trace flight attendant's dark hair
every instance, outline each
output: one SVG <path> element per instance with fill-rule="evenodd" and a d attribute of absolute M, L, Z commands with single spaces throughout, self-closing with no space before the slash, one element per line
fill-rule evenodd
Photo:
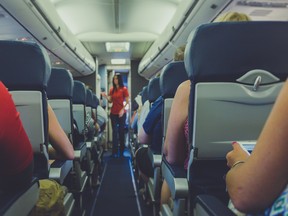
<path fill-rule="evenodd" d="M 115 84 L 114 81 L 114 77 L 117 76 L 118 82 L 120 88 L 124 87 L 122 76 L 118 73 L 116 73 L 113 77 L 112 84 L 113 82 L 113 88 L 112 92 L 113 94 L 116 89 L 117 89 Z"/>

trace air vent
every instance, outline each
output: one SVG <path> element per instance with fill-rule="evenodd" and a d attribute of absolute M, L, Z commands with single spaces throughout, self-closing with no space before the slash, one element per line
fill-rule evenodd
<path fill-rule="evenodd" d="M 288 3 L 282 2 L 283 3 L 279 2 L 276 2 L 272 1 L 268 2 L 268 1 L 263 2 L 259 1 L 243 0 L 241 0 L 237 2 L 237 5 L 244 6 L 260 7 L 273 8 L 286 8 L 288 7 Z"/>
<path fill-rule="evenodd" d="M 269 15 L 272 11 L 273 10 L 265 10 L 257 9 L 255 10 L 254 10 L 248 15 L 253 16 L 265 16 Z"/>

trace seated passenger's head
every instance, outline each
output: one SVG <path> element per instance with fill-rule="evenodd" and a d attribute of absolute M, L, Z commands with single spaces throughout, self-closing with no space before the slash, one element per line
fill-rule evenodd
<path fill-rule="evenodd" d="M 248 15 L 244 14 L 245 13 L 232 12 L 229 12 L 222 14 L 216 18 L 213 22 L 227 22 L 231 21 L 229 22 L 238 21 L 251 21 L 251 20 Z"/>
<path fill-rule="evenodd" d="M 184 54 L 186 45 L 181 45 L 183 46 L 179 46 L 176 50 L 174 54 L 173 60 L 176 61 L 183 61 L 184 59 Z"/>

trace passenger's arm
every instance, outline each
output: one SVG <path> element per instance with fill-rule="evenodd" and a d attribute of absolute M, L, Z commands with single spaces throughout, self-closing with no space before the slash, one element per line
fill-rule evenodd
<path fill-rule="evenodd" d="M 51 144 L 56 151 L 56 155 L 63 159 L 73 160 L 74 158 L 74 150 L 72 145 L 67 136 L 60 125 L 54 112 L 50 105 L 48 103 L 48 108 L 49 132 L 49 140 Z"/>
<path fill-rule="evenodd" d="M 190 81 L 188 80 L 179 85 L 176 92 L 172 105 L 168 122 L 167 130 L 164 145 L 164 153 L 168 162 L 172 164 L 183 164 L 186 157 L 187 150 L 185 143 L 186 142 L 184 132 L 184 125 L 186 120 L 188 116 L 188 109 L 190 89 Z"/>
<path fill-rule="evenodd" d="M 149 144 L 151 139 L 150 135 L 146 133 L 144 129 L 143 128 L 142 126 L 138 134 L 138 141 L 142 144 Z"/>
<path fill-rule="evenodd" d="M 232 168 L 228 173 L 226 177 L 227 187 L 230 196 L 235 207 L 242 212 L 252 212 L 262 210 L 270 205 L 277 198 L 288 182 L 288 168 L 287 170 L 288 159 L 287 155 L 288 149 L 287 140 L 288 142 L 288 96 L 288 82 L 286 81 L 283 88 L 280 93 L 262 131 L 255 147 L 250 157 L 246 160 L 245 154 L 240 151 L 227 154 L 228 165 L 230 166 L 239 160 L 244 160 L 246 163 L 241 163 Z M 234 149 L 239 147 L 236 142 Z"/>

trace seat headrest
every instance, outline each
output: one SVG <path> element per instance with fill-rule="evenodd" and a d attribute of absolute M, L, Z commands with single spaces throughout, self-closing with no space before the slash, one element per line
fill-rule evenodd
<path fill-rule="evenodd" d="M 149 81 L 148 86 L 148 99 L 150 102 L 154 102 L 160 95 L 161 97 L 160 84 L 160 78 L 158 77 L 155 78 Z"/>
<path fill-rule="evenodd" d="M 86 89 L 84 83 L 83 83 L 80 81 L 74 80 L 73 95 L 73 104 L 81 104 L 85 105 L 86 103 Z"/>
<path fill-rule="evenodd" d="M 1 67 L 0 72 L 0 79 L 5 85 L 10 90 L 39 90 L 46 89 L 51 72 L 51 68 L 50 61 L 47 51 L 41 46 L 36 43 L 32 42 L 12 41 L 0 41 L 0 63 Z"/>
<path fill-rule="evenodd" d="M 87 88 L 86 89 L 86 106 L 92 107 L 93 105 L 93 94 L 91 90 Z"/>
<path fill-rule="evenodd" d="M 74 84 L 72 75 L 71 74 L 68 70 L 61 68 L 52 68 L 51 73 L 51 75 L 48 84 L 47 91 L 47 95 L 48 99 L 72 99 L 73 97 L 73 88 Z"/>
<path fill-rule="evenodd" d="M 252 21 L 250 22 L 224 22 L 205 24 L 198 27 L 195 32 L 191 33 L 185 51 L 185 67 L 190 79 L 196 82 L 201 81 L 207 82 L 212 81 L 218 81 L 229 82 L 234 81 L 250 70 L 256 69 L 260 69 L 268 71 L 282 80 L 287 78 L 287 74 L 288 63 L 287 59 L 288 53 L 288 45 L 287 41 L 288 35 L 288 22 L 262 21 Z"/>
<path fill-rule="evenodd" d="M 99 104 L 99 100 L 95 94 L 93 94 L 93 102 L 92 107 L 96 109 Z"/>
<path fill-rule="evenodd" d="M 148 86 L 144 86 L 141 93 L 141 97 L 142 105 L 144 104 L 147 99 L 148 101 Z"/>
<path fill-rule="evenodd" d="M 180 61 L 176 62 L 172 62 L 166 65 L 163 69 L 160 78 L 160 84 L 161 96 L 164 98 L 173 98 L 179 85 L 186 80 L 188 80 L 188 76 L 183 61 Z"/>

